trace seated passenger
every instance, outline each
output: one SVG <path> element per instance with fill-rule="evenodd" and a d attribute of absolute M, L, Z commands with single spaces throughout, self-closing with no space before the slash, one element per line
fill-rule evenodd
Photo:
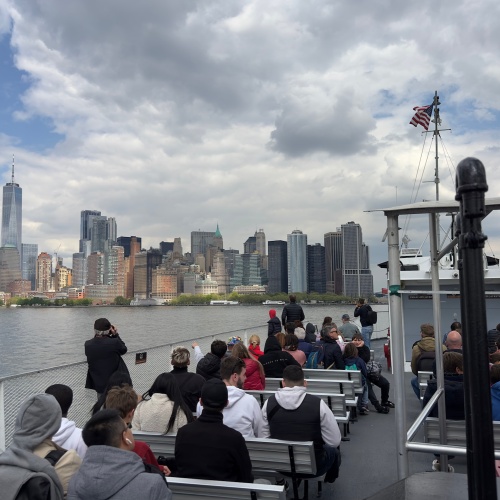
<path fill-rule="evenodd" d="M 300 366 L 298 362 L 288 353 L 283 351 L 281 345 L 280 345 L 276 336 L 267 337 L 264 350 L 264 355 L 260 357 L 259 361 L 263 366 L 266 377 L 275 378 L 282 377 L 283 371 L 287 366 L 292 365 Z"/>
<path fill-rule="evenodd" d="M 144 464 L 140 457 L 131 451 L 134 447 L 134 437 L 131 430 L 125 423 L 117 410 L 106 410 L 94 414 L 84 427 L 82 434 L 85 442 L 89 448 L 80 469 L 71 479 L 68 492 L 68 500 L 95 500 L 99 499 L 114 500 L 136 499 L 161 500 L 167 500 L 172 498 L 172 494 L 168 487 L 162 474 L 146 472 Z"/>
<path fill-rule="evenodd" d="M 15 429 L 11 445 L 0 456 L 0 484 L 1 498 L 9 499 L 22 498 L 34 498 L 61 499 L 65 497 L 70 479 L 80 467 L 81 461 L 75 450 L 66 451 L 54 443 L 51 439 L 60 427 L 62 415 L 60 405 L 53 396 L 48 394 L 40 394 L 31 397 L 23 403 L 17 415 Z"/>
<path fill-rule="evenodd" d="M 82 429 L 77 427 L 74 421 L 71 421 L 67 419 L 69 409 L 73 401 L 73 391 L 69 386 L 61 384 L 53 384 L 45 390 L 45 394 L 50 394 L 55 397 L 61 408 L 62 414 L 62 420 L 61 425 L 56 434 L 52 437 L 52 441 L 59 446 L 68 450 L 72 449 L 83 459 L 86 452 L 87 448 L 82 438 Z"/>
<path fill-rule="evenodd" d="M 344 370 L 344 361 L 342 355 L 342 351 L 340 346 L 337 342 L 338 336 L 338 331 L 336 326 L 334 323 L 323 327 L 321 340 L 317 343 L 322 346 L 324 351 L 323 363 L 324 369 L 335 369 Z"/>
<path fill-rule="evenodd" d="M 494 364 L 490 370 L 491 392 L 492 411 L 492 415 L 493 421 L 500 421 L 500 364 Z"/>
<path fill-rule="evenodd" d="M 122 387 L 114 387 L 109 392 L 105 404 L 106 409 L 117 410 L 127 426 L 130 427 L 134 413 L 138 403 L 138 398 L 136 393 L 131 386 L 126 385 Z M 170 471 L 159 465 L 154 454 L 147 443 L 141 441 L 135 440 L 135 445 L 132 451 L 141 457 L 144 462 L 153 466 L 167 475 L 169 475 Z"/>
<path fill-rule="evenodd" d="M 358 356 L 358 349 L 352 342 L 347 344 L 345 348 L 344 354 L 345 370 L 357 370 L 361 371 L 362 375 L 363 393 L 361 397 L 358 397 L 358 403 L 357 407 L 360 415 L 368 415 L 369 412 L 368 407 L 368 391 L 367 378 L 368 376 L 365 362 Z"/>
<path fill-rule="evenodd" d="M 201 389 L 205 382 L 205 379 L 200 375 L 188 371 L 188 367 L 190 364 L 190 353 L 187 348 L 180 346 L 173 349 L 171 356 L 171 362 L 173 369 L 170 373 L 174 376 L 177 382 L 184 400 L 189 408 L 192 412 L 196 411 L 196 407 L 201 394 Z"/>
<path fill-rule="evenodd" d="M 195 358 L 197 362 L 196 373 L 202 376 L 207 380 L 214 378 L 220 379 L 220 366 L 221 360 L 225 355 L 227 351 L 227 344 L 221 340 L 214 340 L 211 345 L 211 352 L 203 356 L 200 348 L 197 342 L 192 342 L 192 347 L 195 351 Z"/>
<path fill-rule="evenodd" d="M 203 410 L 198 419 L 179 429 L 175 443 L 175 459 L 177 466 L 177 475 L 181 477 L 214 480 L 244 482 L 253 482 L 252 466 L 247 448 L 243 437 L 240 432 L 224 425 L 222 412 L 228 403 L 228 390 L 226 385 L 218 379 L 210 379 L 202 388 L 201 403 Z"/>
<path fill-rule="evenodd" d="M 285 345 L 284 350 L 290 354 L 299 364 L 301 367 L 305 364 L 307 359 L 305 354 L 302 350 L 298 349 L 299 341 L 298 337 L 294 334 L 289 334 L 287 333 L 285 337 Z M 299 329 L 301 330 L 305 333 L 304 329 Z"/>
<path fill-rule="evenodd" d="M 239 343 L 233 347 L 231 354 L 233 356 L 242 359 L 245 364 L 246 368 L 245 376 L 246 376 L 243 386 L 244 390 L 265 390 L 265 375 L 263 367 L 260 363 L 248 350 L 243 343 Z"/>
<path fill-rule="evenodd" d="M 133 387 L 131 378 L 128 373 L 120 372 L 115 372 L 110 377 L 103 393 L 99 397 L 92 409 L 92 414 L 94 414 L 101 410 L 105 408 L 104 404 L 109 390 L 114 387 L 121 387 L 127 385 Z"/>
<path fill-rule="evenodd" d="M 177 432 L 179 428 L 185 425 L 193 420 L 193 416 L 191 411 L 184 401 L 175 378 L 171 373 L 163 373 L 158 376 L 150 389 L 143 394 L 143 399 L 136 408 L 132 422 L 132 426 L 134 430 L 140 430 L 148 432 L 173 433 Z"/>
<path fill-rule="evenodd" d="M 306 341 L 305 336 L 306 338 L 306 333 L 304 329 L 300 329 L 298 328 L 293 331 L 295 335 L 298 339 L 298 349 L 305 353 L 306 359 L 311 352 L 312 350 L 312 346 L 310 342 Z"/>
<path fill-rule="evenodd" d="M 260 338 L 259 336 L 254 334 L 255 335 L 250 336 L 248 349 L 257 359 L 264 354 L 260 347 Z"/>

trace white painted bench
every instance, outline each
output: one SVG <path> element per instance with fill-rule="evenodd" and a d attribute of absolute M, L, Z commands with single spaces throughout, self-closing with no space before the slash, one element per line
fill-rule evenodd
<path fill-rule="evenodd" d="M 432 371 L 419 371 L 417 375 L 418 380 L 418 384 L 420 391 L 420 398 L 422 401 L 425 394 L 427 386 L 429 380 L 434 378 L 434 375 Z"/>
<path fill-rule="evenodd" d="M 303 369 L 305 379 L 327 380 L 350 381 L 354 383 L 355 392 L 358 394 L 362 394 L 363 390 L 362 381 L 362 373 L 358 370 L 336 370 L 314 369 Z"/>

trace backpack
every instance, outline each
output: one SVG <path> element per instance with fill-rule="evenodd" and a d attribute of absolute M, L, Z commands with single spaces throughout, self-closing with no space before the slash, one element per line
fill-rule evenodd
<path fill-rule="evenodd" d="M 369 310 L 367 314 L 367 319 L 371 326 L 377 323 L 377 312 L 372 310 Z"/>
<path fill-rule="evenodd" d="M 378 380 L 381 374 L 382 369 L 382 365 L 378 362 L 376 361 L 370 360 L 366 365 L 368 376 L 371 380 L 372 379 Z"/>
<path fill-rule="evenodd" d="M 324 350 L 323 346 L 319 343 L 313 343 L 312 346 L 312 350 L 309 354 L 306 361 L 305 368 L 310 368 L 315 369 L 320 368 L 323 363 L 324 357 Z"/>
<path fill-rule="evenodd" d="M 358 371 L 359 370 L 356 364 L 351 364 L 349 365 L 345 365 L 345 370 L 356 371 Z"/>
<path fill-rule="evenodd" d="M 435 359 L 435 351 L 422 351 L 416 362 L 417 371 L 433 371 L 433 366 Z"/>

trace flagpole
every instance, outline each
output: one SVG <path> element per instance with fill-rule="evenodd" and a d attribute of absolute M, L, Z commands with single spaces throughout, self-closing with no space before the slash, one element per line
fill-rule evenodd
<path fill-rule="evenodd" d="M 440 105 L 439 98 L 436 90 L 433 102 L 434 112 L 434 121 L 435 127 L 434 131 L 435 145 L 435 179 L 436 201 L 439 201 L 439 185 L 440 181 L 439 176 L 439 165 L 438 142 L 439 131 L 438 127 L 440 119 L 439 118 L 439 110 L 438 106 Z M 437 250 L 439 253 L 440 247 L 440 214 L 436 213 L 437 239 L 436 243 L 437 245 Z"/>

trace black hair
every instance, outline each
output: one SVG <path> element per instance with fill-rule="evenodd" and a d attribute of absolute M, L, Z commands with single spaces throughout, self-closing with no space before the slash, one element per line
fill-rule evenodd
<path fill-rule="evenodd" d="M 291 333 L 293 334 L 287 334 L 285 337 L 285 348 L 290 351 L 296 351 L 298 347 L 299 342 L 298 338 L 295 334 Z"/>
<path fill-rule="evenodd" d="M 95 414 L 104 407 L 107 395 L 109 391 L 112 387 L 123 387 L 125 384 L 133 387 L 132 381 L 130 376 L 127 372 L 115 371 L 110 377 L 104 391 L 101 395 L 98 400 L 93 407 L 91 411 L 92 414 Z"/>
<path fill-rule="evenodd" d="M 222 380 L 229 380 L 229 379 L 233 373 L 240 374 L 242 370 L 246 366 L 243 360 L 238 357 L 230 356 L 223 359 L 220 366 L 220 375 Z"/>
<path fill-rule="evenodd" d="M 101 410 L 92 416 L 85 425 L 82 431 L 82 436 L 83 440 L 88 447 L 99 445 L 111 446 L 117 448 L 119 447 L 122 433 L 126 430 L 125 424 L 118 410 Z"/>
<path fill-rule="evenodd" d="M 287 333 L 294 333 L 296 327 L 294 322 L 287 322 L 285 325 L 285 329 Z"/>
<path fill-rule="evenodd" d="M 211 345 L 211 353 L 220 358 L 221 358 L 226 354 L 227 350 L 227 346 L 225 342 L 221 340 L 214 340 Z"/>
<path fill-rule="evenodd" d="M 293 295 L 289 295 L 289 299 L 291 303 L 295 303 L 296 301 L 296 295 L 295 295 L 291 294 Z"/>
<path fill-rule="evenodd" d="M 297 385 L 304 385 L 304 373 L 301 367 L 296 365 L 288 365 L 283 371 L 283 378 L 286 383 L 288 381 Z"/>
<path fill-rule="evenodd" d="M 66 417 L 73 401 L 73 391 L 69 386 L 61 384 L 55 384 L 48 387 L 45 391 L 45 393 L 54 396 L 61 408 L 62 413 L 62 417 Z"/>
<path fill-rule="evenodd" d="M 344 354 L 344 358 L 357 357 L 358 357 L 358 351 L 357 347 L 353 344 L 352 343 L 348 343 L 345 345 Z"/>
<path fill-rule="evenodd" d="M 193 422 L 193 416 L 192 412 L 187 405 L 184 400 L 181 393 L 176 377 L 170 373 L 165 372 L 159 375 L 155 380 L 151 388 L 142 395 L 143 400 L 149 400 L 153 394 L 157 393 L 166 395 L 174 404 L 173 409 L 166 427 L 165 434 L 171 431 L 174 425 L 175 420 L 179 411 L 182 410 L 185 414 L 188 422 Z"/>
<path fill-rule="evenodd" d="M 456 321 L 452 323 L 450 327 L 450 331 L 456 330 L 457 328 L 461 328 L 462 326 L 460 322 Z"/>

